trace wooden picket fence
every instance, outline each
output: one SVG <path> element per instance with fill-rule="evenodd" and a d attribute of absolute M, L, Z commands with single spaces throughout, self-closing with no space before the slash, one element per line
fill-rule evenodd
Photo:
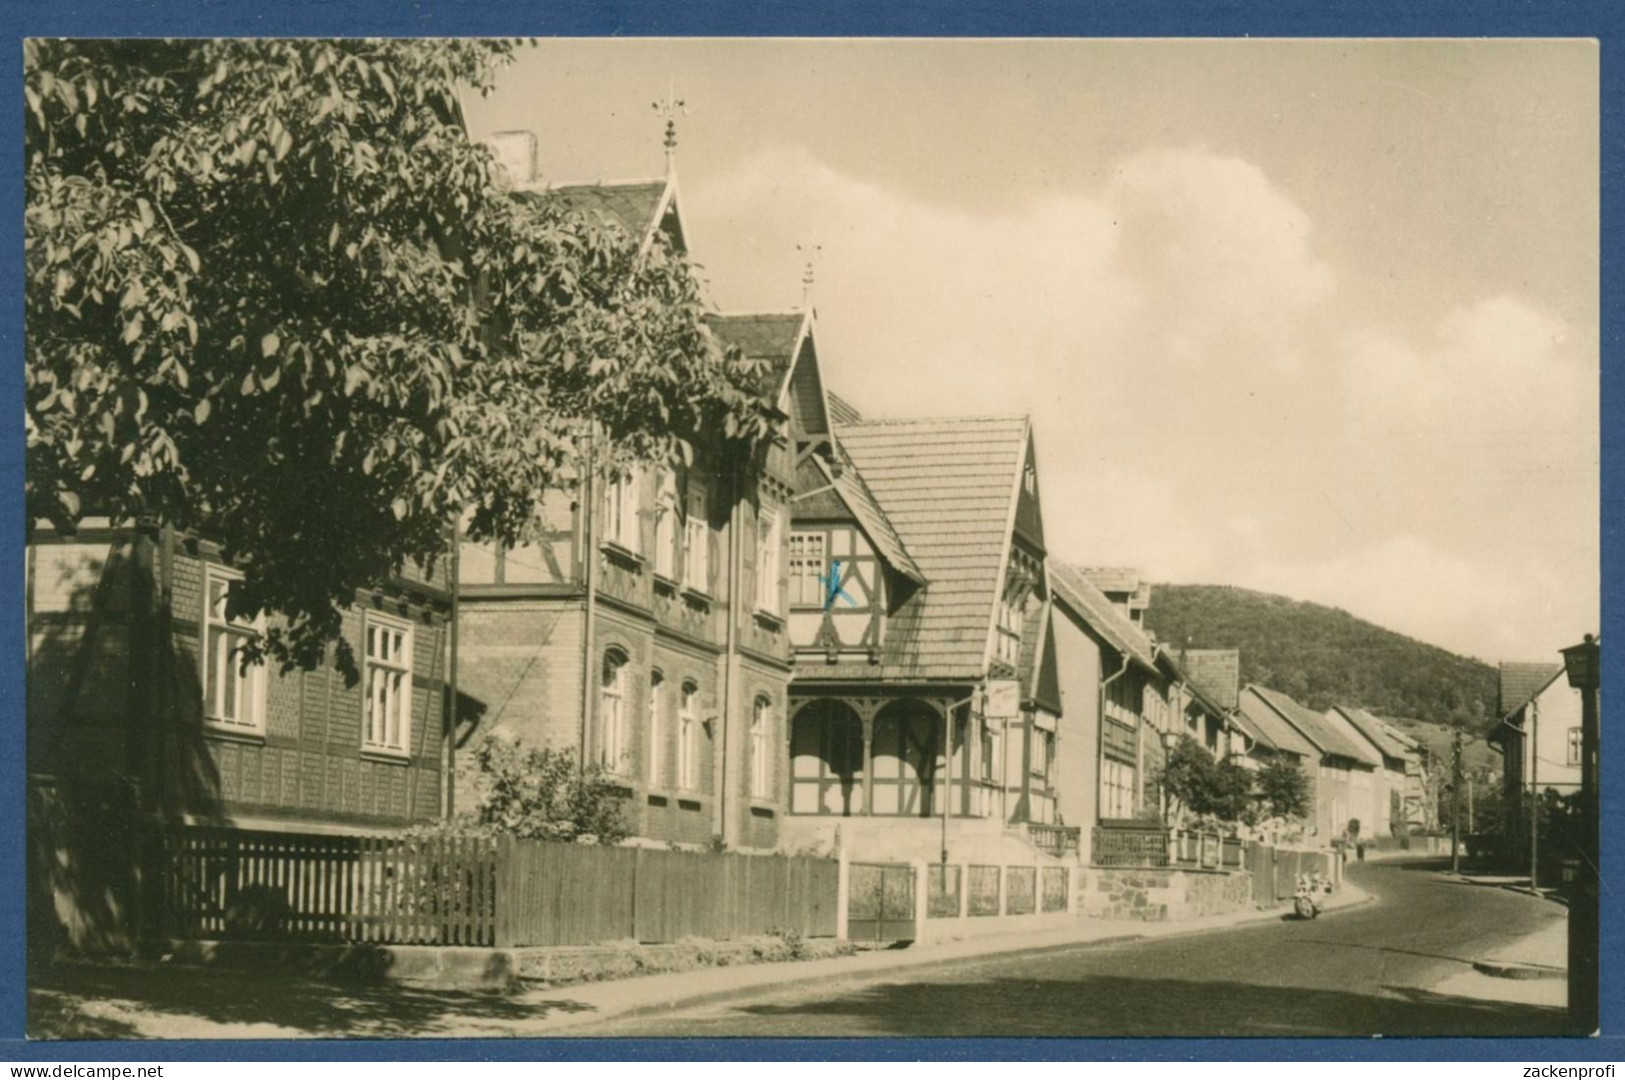
<path fill-rule="evenodd" d="M 517 947 L 596 944 L 613 941 L 672 942 L 688 937 L 719 939 L 789 931 L 810 937 L 836 934 L 839 866 L 834 859 L 679 852 L 494 838 L 325 836 L 184 825 L 164 831 L 161 842 L 164 925 L 166 936 L 199 939 Z"/>
<path fill-rule="evenodd" d="M 182 826 L 164 831 L 162 876 L 164 924 L 169 937 L 206 939 L 464 945 L 493 945 L 496 922 L 496 844 L 490 839 L 463 837 L 411 838 L 287 833 L 204 826 Z"/>

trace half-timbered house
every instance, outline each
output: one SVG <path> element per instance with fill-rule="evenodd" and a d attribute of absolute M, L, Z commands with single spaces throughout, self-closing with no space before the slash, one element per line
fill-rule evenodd
<path fill-rule="evenodd" d="M 798 457 L 789 542 L 788 599 L 792 650 L 789 838 L 798 845 L 842 842 L 866 857 L 921 857 L 995 851 L 1008 842 L 1031 853 L 1029 822 L 1041 830 L 1056 819 L 1054 779 L 1059 691 L 1045 638 L 1049 621 L 1042 524 L 1031 424 L 1025 417 L 871 421 L 815 386 L 816 367 L 807 365 L 791 402 Z M 1038 842 L 1050 850 L 1065 847 L 1047 830 Z"/>
<path fill-rule="evenodd" d="M 784 753 L 789 657 L 784 572 L 794 465 L 787 426 L 777 442 L 749 461 L 700 440 L 685 467 L 650 462 L 625 472 L 583 467 L 574 479 L 547 493 L 534 541 L 507 549 L 464 543 L 459 561 L 461 710 L 457 799 L 466 804 L 480 789 L 466 750 L 490 734 L 569 752 L 622 789 L 627 822 L 636 837 L 651 841 L 768 850 L 778 847 L 786 789 Z M 679 251 L 687 251 L 675 172 L 669 156 L 667 175 L 659 180 L 606 184 L 548 184 L 520 175 L 514 189 L 520 199 L 555 200 L 574 211 L 600 214 L 646 245 L 659 233 Z M 792 380 L 788 364 L 773 365 L 779 339 L 811 343 L 810 320 L 796 316 L 783 320 L 718 317 L 710 329 L 752 358 L 769 360 L 761 392 L 788 418 Z"/>

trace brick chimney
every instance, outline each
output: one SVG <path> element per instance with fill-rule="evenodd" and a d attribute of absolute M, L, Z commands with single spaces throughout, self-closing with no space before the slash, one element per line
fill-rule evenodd
<path fill-rule="evenodd" d="M 493 133 L 486 141 L 511 184 L 516 187 L 533 183 L 539 179 L 538 158 L 538 142 L 535 134 L 528 130 L 511 130 Z"/>

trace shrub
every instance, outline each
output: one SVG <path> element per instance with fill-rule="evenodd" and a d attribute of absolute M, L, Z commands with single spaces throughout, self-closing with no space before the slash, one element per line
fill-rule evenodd
<path fill-rule="evenodd" d="M 473 750 L 479 771 L 477 804 L 471 812 L 451 823 L 433 826 L 423 831 L 481 835 L 509 834 L 520 838 L 614 845 L 631 835 L 624 815 L 624 790 L 594 770 L 579 772 L 572 751 L 524 747 L 522 742 L 491 735 Z"/>

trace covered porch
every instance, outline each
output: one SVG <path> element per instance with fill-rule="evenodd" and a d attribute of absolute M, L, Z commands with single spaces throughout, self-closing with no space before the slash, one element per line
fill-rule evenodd
<path fill-rule="evenodd" d="M 1002 786 L 994 774 L 995 757 L 985 721 L 977 723 L 970 713 L 971 691 L 947 689 L 939 692 L 888 695 L 822 694 L 792 698 L 790 725 L 790 815 L 807 817 L 968 818 L 1003 818 Z"/>

